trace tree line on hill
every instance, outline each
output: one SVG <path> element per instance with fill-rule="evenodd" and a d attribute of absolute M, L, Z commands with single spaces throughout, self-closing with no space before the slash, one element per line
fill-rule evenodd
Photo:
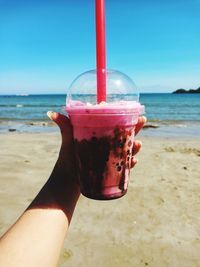
<path fill-rule="evenodd" d="M 200 93 L 200 87 L 196 88 L 198 89 L 188 89 L 190 90 L 182 89 L 178 89 L 175 91 L 171 93 L 175 94 L 189 94 Z"/>

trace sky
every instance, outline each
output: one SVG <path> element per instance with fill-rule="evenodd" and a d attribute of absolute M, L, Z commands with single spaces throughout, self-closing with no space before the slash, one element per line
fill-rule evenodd
<path fill-rule="evenodd" d="M 87 70 L 95 69 L 96 64 L 95 53 L 95 0 L 59 0 L 55 1 L 49 0 L 0 0 L 0 94 L 20 94 L 65 93 L 70 84 L 77 75 Z M 141 92 L 170 92 L 179 88 L 195 88 L 200 87 L 200 0 L 106 0 L 106 30 L 107 68 L 120 70 L 131 77 Z"/>

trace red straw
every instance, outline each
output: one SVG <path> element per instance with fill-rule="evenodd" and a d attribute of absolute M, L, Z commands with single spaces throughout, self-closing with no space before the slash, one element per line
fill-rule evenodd
<path fill-rule="evenodd" d="M 97 103 L 99 103 L 103 101 L 106 101 L 106 52 L 105 23 L 105 0 L 96 0 L 96 58 L 97 78 Z"/>

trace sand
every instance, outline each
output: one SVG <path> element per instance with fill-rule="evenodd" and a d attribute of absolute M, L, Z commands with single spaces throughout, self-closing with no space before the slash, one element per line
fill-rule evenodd
<path fill-rule="evenodd" d="M 139 162 L 132 172 L 127 195 L 121 199 L 105 202 L 90 200 L 84 197 L 80 198 L 66 238 L 60 261 L 59 266 L 75 267 L 79 266 L 96 267 L 108 267 L 121 266 L 125 267 L 146 266 L 194 267 L 200 266 L 200 137 L 192 138 L 164 138 L 143 136 L 139 138 L 143 143 L 143 148 L 138 156 Z M 27 206 L 48 178 L 56 160 L 59 149 L 60 137 L 58 133 L 25 133 L 11 132 L 4 134 L 0 134 L 0 168 L 1 172 L 0 181 L 0 233 L 2 233 L 14 222 Z"/>

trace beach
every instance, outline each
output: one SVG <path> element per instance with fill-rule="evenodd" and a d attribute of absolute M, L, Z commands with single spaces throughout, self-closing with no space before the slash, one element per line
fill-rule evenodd
<path fill-rule="evenodd" d="M 200 267 L 200 175 L 200 135 L 192 136 L 149 135 L 146 129 L 137 138 L 143 142 L 142 150 L 138 156 L 139 161 L 132 172 L 127 195 L 120 199 L 109 201 L 100 201 L 90 200 L 81 196 L 78 203 L 65 241 L 63 250 L 61 254 L 59 266 L 68 266 L 72 267 L 81 266 L 100 266 L 110 267 L 121 266 L 129 267 L 136 266 Z M 4 232 L 20 215 L 38 192 L 48 178 L 57 159 L 60 143 L 60 136 L 58 131 L 46 132 L 14 132 L 0 133 L 1 148 L 0 153 L 0 167 L 1 171 L 0 188 L 0 233 Z"/>

